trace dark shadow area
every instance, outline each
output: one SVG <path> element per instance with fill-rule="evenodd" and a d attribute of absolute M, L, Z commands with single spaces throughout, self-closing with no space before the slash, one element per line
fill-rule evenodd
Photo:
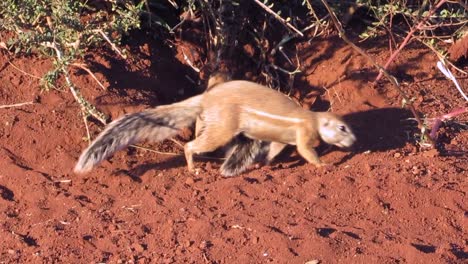
<path fill-rule="evenodd" d="M 258 184 L 261 182 L 257 179 L 249 177 L 245 177 L 244 180 L 245 181 L 251 184 Z"/>
<path fill-rule="evenodd" d="M 266 227 L 273 231 L 282 235 L 287 236 L 288 236 L 287 234 L 280 229 L 274 226 L 268 226 Z"/>
<path fill-rule="evenodd" d="M 435 253 L 436 249 L 436 247 L 431 245 L 427 245 L 421 244 L 412 243 L 410 244 L 418 250 L 422 252 L 427 254 L 431 253 Z"/>
<path fill-rule="evenodd" d="M 464 144 L 452 144 L 452 140 L 459 134 L 464 132 L 468 130 L 468 122 L 462 123 L 454 122 L 453 120 L 449 120 L 443 122 L 437 131 L 436 136 L 436 142 L 437 142 L 436 146 L 441 156 L 457 156 L 461 157 L 467 155 L 468 153 Z"/>
<path fill-rule="evenodd" d="M 321 237 L 325 237 L 327 238 L 332 234 L 336 232 L 337 230 L 333 228 L 317 228 L 316 231 Z"/>
<path fill-rule="evenodd" d="M 344 234 L 352 238 L 359 240 L 361 240 L 360 236 L 355 233 L 348 231 L 343 231 Z"/>
<path fill-rule="evenodd" d="M 451 246 L 450 252 L 458 258 L 456 259 L 463 260 L 468 260 L 468 252 L 463 250 L 463 248 L 455 244 L 451 244 L 450 246 Z"/>
<path fill-rule="evenodd" d="M 127 170 L 119 170 L 114 172 L 113 174 L 119 176 L 127 176 L 131 178 L 135 182 L 141 183 L 142 181 L 140 177 L 149 171 L 153 170 L 156 171 L 163 171 L 168 169 L 182 167 L 186 167 L 187 165 L 185 158 L 183 154 L 179 156 L 173 156 L 160 162 L 149 161 L 144 163 L 137 163 L 134 168 Z M 196 166 L 201 164 L 199 164 L 200 159 L 195 156 L 194 161 Z"/>
<path fill-rule="evenodd" d="M 29 235 L 29 234 L 24 235 L 20 234 L 17 234 L 27 246 L 32 247 L 38 247 L 39 245 L 37 244 L 37 240 L 34 238 L 30 236 Z"/>
<path fill-rule="evenodd" d="M 293 248 L 289 247 L 288 248 L 289 252 L 295 256 L 299 256 L 299 255 Z"/>
<path fill-rule="evenodd" d="M 4 214 L 9 218 L 15 218 L 19 216 L 19 213 L 15 208 L 11 207 L 7 207 L 5 211 L 4 209 Z"/>
<path fill-rule="evenodd" d="M 91 235 L 85 235 L 81 238 L 84 240 L 89 241 L 93 239 L 93 236 Z"/>
<path fill-rule="evenodd" d="M 14 196 L 14 192 L 8 188 L 2 185 L 0 185 L 0 197 L 5 200 L 10 201 L 15 201 Z"/>
<path fill-rule="evenodd" d="M 126 41 L 129 45 L 131 57 L 127 59 L 133 62 L 129 64 L 126 60 L 119 58 L 111 51 L 101 52 L 99 57 L 87 57 L 86 60 L 91 67 L 91 71 L 102 73 L 105 77 L 109 84 L 108 92 L 109 91 L 123 97 L 129 96 L 132 91 L 137 91 L 140 95 L 131 99 L 131 104 L 136 105 L 147 104 L 152 106 L 160 104 L 168 104 L 199 93 L 197 85 L 189 80 L 198 80 L 198 74 L 191 68 L 181 63 L 176 57 L 175 50 L 148 33 L 137 32 L 133 32 Z M 117 102 L 113 102 L 107 94 L 96 98 L 97 105 L 101 105 L 120 104 Z"/>
<path fill-rule="evenodd" d="M 86 204 L 93 203 L 90 198 L 85 195 L 76 195 L 75 194 L 74 199 L 77 201 L 82 205 L 80 206 L 85 206 Z"/>
<path fill-rule="evenodd" d="M 402 147 L 411 140 L 411 134 L 417 130 L 417 126 L 416 121 L 409 119 L 413 117 L 410 111 L 402 108 L 382 108 L 348 114 L 343 117 L 351 126 L 357 138 L 357 142 L 353 148 L 354 151 L 363 152 L 368 150 L 373 151 L 385 151 Z"/>
<path fill-rule="evenodd" d="M 102 257 L 100 262 L 105 263 L 107 263 L 109 260 L 113 255 L 113 253 L 104 251 L 102 253 Z"/>

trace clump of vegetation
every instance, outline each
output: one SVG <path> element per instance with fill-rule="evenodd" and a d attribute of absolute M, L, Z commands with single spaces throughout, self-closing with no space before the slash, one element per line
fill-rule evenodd
<path fill-rule="evenodd" d="M 356 8 L 364 8 L 374 21 L 364 20 L 367 27 L 360 35 L 362 40 L 378 37 L 387 36 L 390 50 L 395 50 L 384 65 L 386 69 L 405 46 L 412 41 L 415 40 L 425 45 L 438 55 L 439 58 L 445 60 L 448 56 L 446 43 L 452 43 L 461 38 L 466 34 L 467 16 L 467 6 L 461 2 L 455 3 L 446 0 L 432 1 L 398 1 L 394 0 L 388 1 L 359 0 L 355 3 Z M 380 79 L 381 75 L 379 75 L 376 80 Z"/>
<path fill-rule="evenodd" d="M 64 76 L 67 84 L 75 98 L 81 104 L 84 115 L 92 115 L 104 124 L 108 118 L 98 111 L 80 94 L 78 89 L 74 86 L 69 77 L 69 67 L 80 67 L 87 70 L 85 65 L 79 62 L 90 48 L 103 43 L 107 43 L 125 59 L 125 52 L 117 48 L 121 38 L 131 30 L 140 27 L 140 13 L 144 2 L 136 4 L 132 1 L 93 1 L 55 0 L 26 0 L 22 1 L 12 0 L 5 0 L 0 3 L 0 30 L 9 32 L 13 34 L 4 44 L 9 51 L 17 55 L 35 53 L 39 53 L 53 58 L 53 68 L 42 79 L 42 88 L 49 89 L 55 87 L 59 77 Z"/>

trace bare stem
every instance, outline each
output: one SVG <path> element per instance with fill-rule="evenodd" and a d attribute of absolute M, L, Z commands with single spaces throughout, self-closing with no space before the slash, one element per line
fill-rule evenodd
<path fill-rule="evenodd" d="M 300 36 L 303 37 L 304 35 L 303 33 L 288 22 L 272 10 L 267 6 L 258 0 L 254 0 L 254 2 L 255 2 L 266 11 L 271 14 L 279 21 L 284 25 L 295 32 Z"/>
<path fill-rule="evenodd" d="M 18 67 L 10 61 L 7 62 L 14 68 L 24 74 L 33 78 L 38 79 L 42 79 L 39 77 L 34 75 L 27 72 L 26 72 Z"/>
<path fill-rule="evenodd" d="M 29 102 L 19 103 L 7 105 L 0 105 L 0 109 L 6 108 L 19 107 L 26 105 L 30 105 L 34 103 L 31 101 Z"/>
<path fill-rule="evenodd" d="M 155 153 L 164 155 L 177 156 L 184 156 L 184 154 L 182 153 L 167 152 L 163 152 L 152 149 L 137 145 L 130 145 L 130 147 L 131 147 L 144 150 Z M 225 160 L 225 158 L 221 158 L 211 157 L 201 155 L 197 155 L 198 158 L 200 158 L 214 160 Z"/>
<path fill-rule="evenodd" d="M 101 34 L 102 37 L 111 45 L 112 49 L 120 55 L 123 59 L 127 59 L 127 56 L 121 52 L 118 48 L 109 38 L 101 29 L 96 30 L 96 32 L 100 34 Z"/>
<path fill-rule="evenodd" d="M 72 63 L 71 66 L 77 67 L 87 72 L 98 84 L 103 90 L 106 90 L 106 88 L 97 78 L 94 73 L 89 70 L 89 69 L 85 64 L 81 63 Z"/>

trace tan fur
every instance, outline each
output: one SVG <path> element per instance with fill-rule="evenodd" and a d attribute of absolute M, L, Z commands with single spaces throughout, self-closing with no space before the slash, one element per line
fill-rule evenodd
<path fill-rule="evenodd" d="M 197 138 L 186 144 L 184 148 L 188 169 L 194 171 L 193 155 L 205 152 L 210 152 L 229 143 L 232 139 L 241 134 L 250 139 L 271 142 L 275 142 L 270 148 L 267 159 L 271 159 L 279 153 L 285 145 L 296 145 L 299 153 L 310 163 L 320 166 L 322 163 L 314 149 L 320 139 L 328 143 L 343 147 L 349 147 L 355 142 L 356 138 L 347 124 L 339 117 L 331 113 L 321 113 L 313 112 L 303 109 L 284 95 L 276 91 L 255 83 L 246 81 L 230 81 L 216 84 L 216 89 L 211 89 L 203 94 L 169 106 L 161 106 L 149 112 L 157 115 L 159 122 L 153 123 L 149 130 L 145 125 L 146 120 L 141 120 L 140 125 L 119 126 L 119 130 L 115 130 L 115 139 L 109 130 L 125 122 L 126 118 L 121 119 L 102 132 L 105 136 L 100 135 L 82 155 L 74 171 L 78 172 L 87 170 L 109 155 L 111 151 L 107 151 L 105 156 L 98 153 L 92 153 L 106 148 L 101 146 L 107 141 L 111 142 L 115 145 L 110 150 L 120 149 L 132 141 L 151 138 L 144 135 L 133 137 L 131 141 L 119 139 L 130 130 L 138 130 L 140 126 L 145 127 L 145 132 L 155 136 L 154 130 L 158 129 L 157 123 L 162 126 L 171 121 L 175 129 L 179 129 L 182 125 L 174 125 L 172 118 L 177 118 L 184 121 L 184 125 L 195 122 L 196 117 L 200 117 L 203 125 Z M 154 139 L 159 140 L 173 133 L 166 133 Z M 165 113 L 170 118 L 163 120 L 161 118 Z M 192 112 L 179 110 L 193 108 Z M 88 162 L 86 157 L 91 157 L 92 162 Z M 119 146 L 116 142 L 123 142 Z M 134 132 L 129 134 L 139 134 Z"/>
<path fill-rule="evenodd" d="M 231 80 L 231 79 L 228 74 L 220 72 L 216 72 L 209 76 L 211 77 L 209 78 L 206 90 L 207 91 L 216 86 L 220 84 L 228 81 Z"/>
<path fill-rule="evenodd" d="M 206 92 L 218 85 L 226 82 L 230 80 L 230 78 L 228 74 L 220 72 L 216 72 L 212 74 L 211 74 L 209 79 L 208 80 L 207 85 Z M 197 138 L 200 134 L 200 132 L 203 127 L 203 121 L 199 118 L 201 117 L 197 117 L 195 125 L 195 135 Z"/>

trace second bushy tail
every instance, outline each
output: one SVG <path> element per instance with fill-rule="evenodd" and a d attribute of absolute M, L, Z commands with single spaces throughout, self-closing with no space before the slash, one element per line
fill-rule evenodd
<path fill-rule="evenodd" d="M 231 147 L 226 155 L 226 159 L 222 165 L 221 170 L 222 175 L 228 177 L 235 176 L 243 172 L 251 165 L 256 161 L 263 161 L 269 150 L 269 142 L 259 141 L 261 140 L 255 140 L 248 138 L 241 134 L 240 134 L 230 143 Z"/>

